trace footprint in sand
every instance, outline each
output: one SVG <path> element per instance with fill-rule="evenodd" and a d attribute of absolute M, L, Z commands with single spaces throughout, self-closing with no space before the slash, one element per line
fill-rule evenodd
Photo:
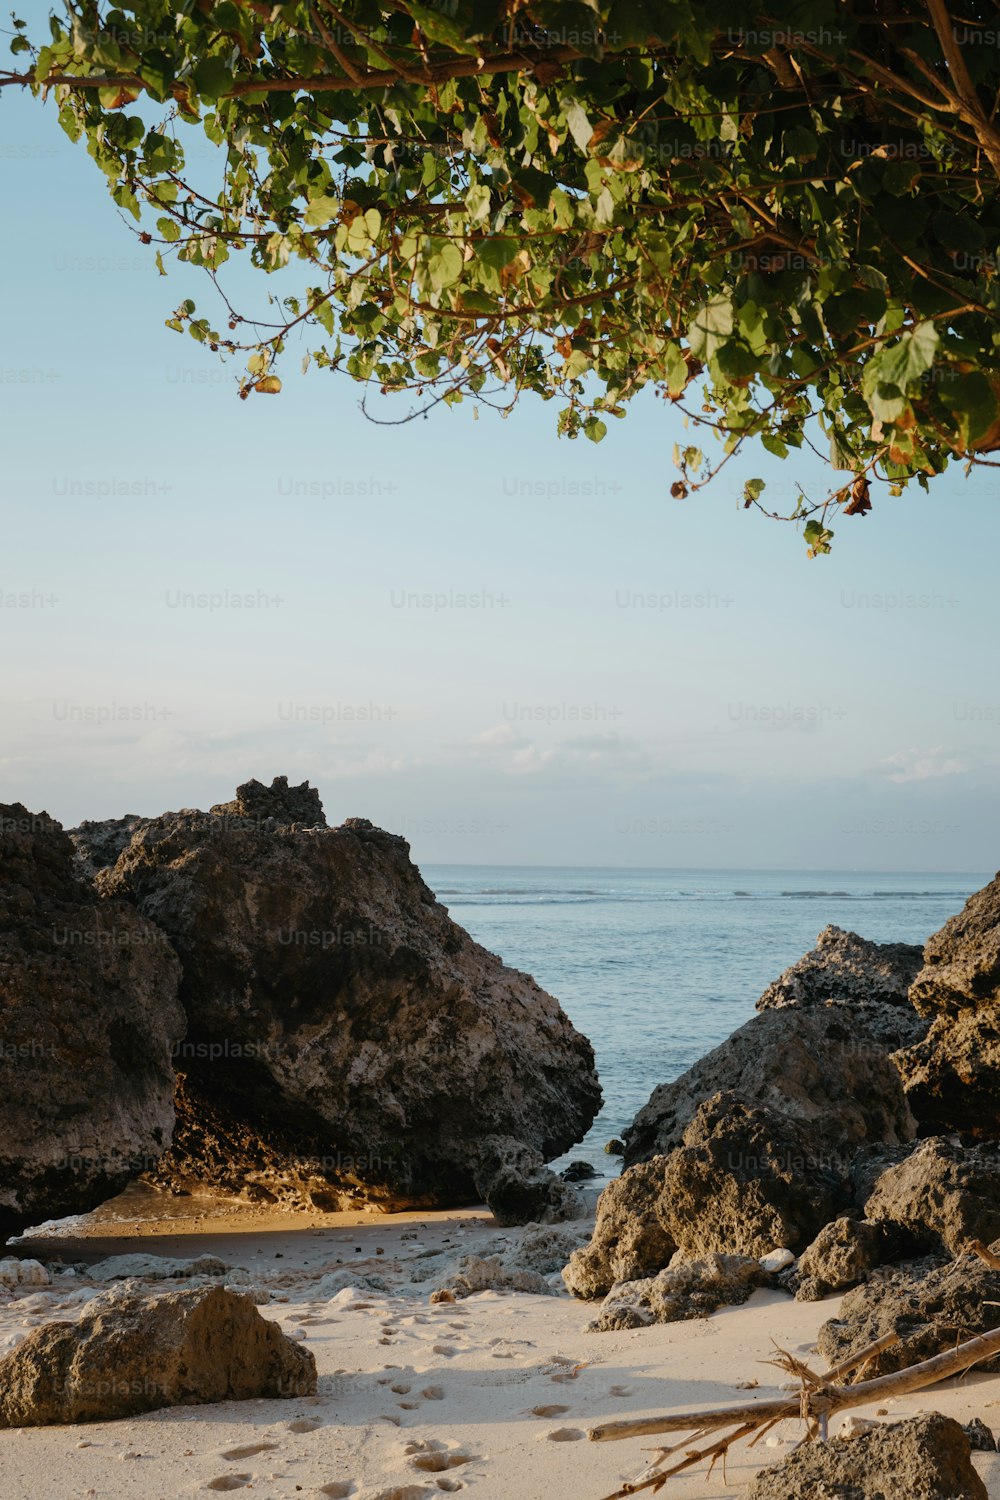
<path fill-rule="evenodd" d="M 236 1461 L 254 1456 L 262 1452 L 274 1450 L 278 1445 L 272 1442 L 262 1441 L 257 1443 L 240 1446 L 222 1452 L 221 1457 L 230 1461 Z"/>
<path fill-rule="evenodd" d="M 569 1406 L 557 1404 L 542 1404 L 531 1409 L 531 1414 L 541 1418 L 550 1418 L 561 1415 L 570 1410 Z"/>
<path fill-rule="evenodd" d="M 413 1467 L 423 1472 L 440 1474 L 474 1461 L 475 1456 L 458 1449 L 449 1451 L 435 1449 L 415 1454 L 410 1460 Z"/>
<path fill-rule="evenodd" d="M 543 1435 L 546 1440 L 557 1442 L 565 1442 L 576 1441 L 584 1438 L 585 1434 L 582 1430 L 570 1428 L 557 1428 Z"/>
<path fill-rule="evenodd" d="M 248 1473 L 239 1473 L 216 1477 L 205 1485 L 206 1490 L 215 1491 L 229 1491 L 244 1487 L 251 1483 L 253 1476 Z"/>
<path fill-rule="evenodd" d="M 316 1418 L 300 1418 L 286 1423 L 287 1430 L 293 1433 L 307 1433 L 315 1431 L 324 1425 L 322 1421 Z"/>
<path fill-rule="evenodd" d="M 623 1385 L 615 1385 L 609 1388 L 608 1394 L 614 1397 L 627 1397 L 632 1393 L 631 1388 Z"/>
<path fill-rule="evenodd" d="M 431 1400 L 440 1400 L 444 1399 L 445 1393 L 444 1388 L 439 1385 L 431 1385 L 420 1390 L 420 1394 L 424 1399 Z"/>
<path fill-rule="evenodd" d="M 449 1492 L 453 1493 L 461 1490 L 466 1487 L 463 1481 L 458 1479 L 447 1477 L 439 1477 L 436 1481 L 436 1488 L 440 1491 Z"/>
<path fill-rule="evenodd" d="M 390 1386 L 393 1393 L 401 1395 L 405 1395 L 409 1393 L 411 1389 L 410 1383 L 397 1383 Z"/>
<path fill-rule="evenodd" d="M 330 1497 L 330 1500 L 346 1500 L 355 1493 L 356 1487 L 351 1480 L 345 1481 L 334 1481 L 319 1487 L 317 1493 L 324 1496 Z"/>
<path fill-rule="evenodd" d="M 437 1343 L 432 1346 L 432 1352 L 445 1357 L 453 1357 L 458 1351 L 454 1346 L 443 1343 Z"/>

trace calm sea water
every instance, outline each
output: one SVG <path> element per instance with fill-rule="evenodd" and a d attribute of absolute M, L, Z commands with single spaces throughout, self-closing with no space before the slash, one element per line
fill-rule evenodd
<path fill-rule="evenodd" d="M 821 929 L 830 922 L 873 940 L 922 943 L 993 874 L 934 874 L 648 870 L 474 866 L 427 866 L 421 873 L 457 922 L 509 964 L 528 973 L 559 999 L 571 1020 L 594 1044 L 606 1104 L 585 1140 L 562 1160 L 584 1158 L 611 1176 L 619 1165 L 602 1151 L 605 1141 L 621 1133 L 658 1083 L 671 1080 L 753 1014 L 757 997 L 780 972 L 813 946 Z"/>

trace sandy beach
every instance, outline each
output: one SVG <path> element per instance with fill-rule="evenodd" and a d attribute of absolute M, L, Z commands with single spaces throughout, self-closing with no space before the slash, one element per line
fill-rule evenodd
<path fill-rule="evenodd" d="M 20 1289 L 0 1306 L 0 1348 L 44 1321 L 73 1316 L 90 1290 L 107 1290 L 84 1270 L 113 1255 L 143 1253 L 185 1259 L 210 1254 L 248 1273 L 263 1313 L 315 1352 L 320 1378 L 316 1397 L 169 1409 L 122 1421 L 0 1432 L 3 1500 L 146 1500 L 244 1489 L 268 1500 L 301 1495 L 396 1500 L 465 1492 L 485 1500 L 599 1500 L 642 1472 L 651 1440 L 596 1444 L 587 1440 L 587 1429 L 603 1421 L 777 1395 L 784 1375 L 767 1365 L 773 1342 L 801 1355 L 812 1356 L 818 1328 L 837 1311 L 838 1299 L 801 1304 L 778 1292 L 756 1292 L 745 1306 L 722 1309 L 707 1319 L 621 1332 L 590 1333 L 594 1307 L 568 1297 L 485 1291 L 453 1301 L 430 1302 L 431 1292 L 458 1256 L 492 1249 L 521 1231 L 502 1231 L 484 1209 L 420 1214 L 284 1214 L 188 1203 L 181 1218 L 117 1221 L 110 1210 L 22 1242 L 18 1254 L 60 1259 L 77 1273 L 54 1272 L 51 1287 Z M 1000 1426 L 1000 1378 L 973 1374 L 874 1411 L 861 1407 L 855 1416 L 899 1418 L 927 1408 Z M 698 1473 L 672 1481 L 666 1492 L 685 1500 L 718 1500 L 738 1494 L 759 1465 L 777 1461 L 798 1439 L 789 1423 L 752 1451 L 736 1450 L 724 1475 Z M 1000 1455 L 976 1454 L 975 1463 L 992 1496 L 1000 1498 Z M 320 1279 L 345 1270 L 352 1285 L 316 1300 Z M 389 1291 L 364 1290 L 367 1276 L 387 1284 Z"/>

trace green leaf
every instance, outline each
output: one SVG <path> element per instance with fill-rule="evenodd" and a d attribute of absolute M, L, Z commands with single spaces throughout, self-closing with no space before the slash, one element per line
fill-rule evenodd
<path fill-rule="evenodd" d="M 590 416 L 583 422 L 583 430 L 586 437 L 594 443 L 598 443 L 606 436 L 607 429 L 606 424 L 594 416 Z"/>
<path fill-rule="evenodd" d="M 322 227 L 328 224 L 336 218 L 340 212 L 342 204 L 342 199 L 330 196 L 322 195 L 311 200 L 303 216 L 303 222 L 310 227 Z"/>
<path fill-rule="evenodd" d="M 692 354 L 706 360 L 712 357 L 720 345 L 732 334 L 734 325 L 734 311 L 732 302 L 728 297 L 716 296 L 697 310 L 694 321 L 688 331 L 688 341 Z"/>
<path fill-rule="evenodd" d="M 210 102 L 215 102 L 226 94 L 232 87 L 235 80 L 230 68 L 223 58 L 216 56 L 207 56 L 197 62 L 193 70 L 193 80 L 200 96 Z"/>
<path fill-rule="evenodd" d="M 593 133 L 593 127 L 583 106 L 578 102 L 572 99 L 567 99 L 562 102 L 563 110 L 570 134 L 581 152 L 587 153 L 589 142 Z"/>
<path fill-rule="evenodd" d="M 162 102 L 169 96 L 174 77 L 174 60 L 162 50 L 153 48 L 141 56 L 138 72 L 154 98 Z"/>

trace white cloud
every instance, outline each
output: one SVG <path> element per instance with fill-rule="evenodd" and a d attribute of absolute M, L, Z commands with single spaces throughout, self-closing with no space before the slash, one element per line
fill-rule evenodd
<path fill-rule="evenodd" d="M 969 768 L 967 763 L 939 747 L 923 750 L 912 748 L 899 751 L 888 757 L 882 762 L 889 780 L 899 784 L 918 781 L 941 780 L 952 776 L 965 774 Z"/>

